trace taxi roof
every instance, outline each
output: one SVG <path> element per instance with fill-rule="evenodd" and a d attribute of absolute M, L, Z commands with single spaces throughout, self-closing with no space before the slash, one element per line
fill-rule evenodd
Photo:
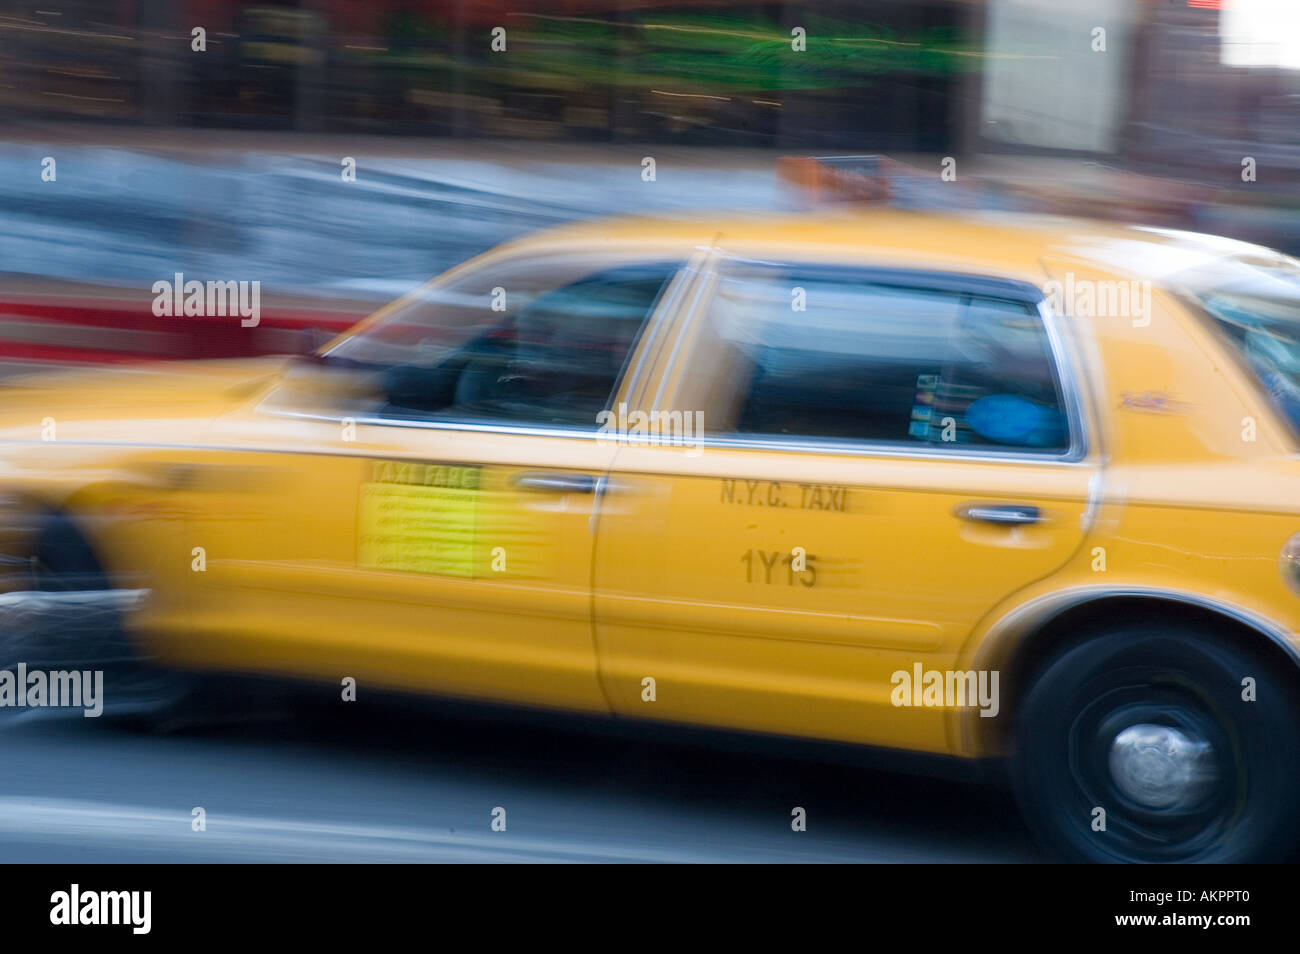
<path fill-rule="evenodd" d="M 1230 259 L 1282 259 L 1278 252 L 1237 240 L 1193 232 L 1050 215 L 1014 212 L 941 212 L 852 206 L 775 214 L 737 214 L 607 218 L 566 225 L 510 243 L 518 251 L 525 246 L 577 244 L 592 249 L 631 245 L 691 247 L 713 245 L 738 255 L 863 262 L 996 274 L 1038 283 L 1043 280 L 1046 261 L 1087 267 L 1122 278 L 1178 285 L 1180 275 L 1190 275 L 1212 263 Z"/>

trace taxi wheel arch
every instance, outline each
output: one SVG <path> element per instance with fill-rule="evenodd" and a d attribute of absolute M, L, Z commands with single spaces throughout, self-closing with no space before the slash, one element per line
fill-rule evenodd
<path fill-rule="evenodd" d="M 1286 809 L 1299 782 L 1300 720 L 1294 719 L 1300 687 L 1295 660 L 1268 637 L 1243 622 L 1195 605 L 1160 599 L 1116 599 L 1064 613 L 1040 630 L 1009 667 L 1006 745 L 1013 786 L 1028 824 L 1049 849 L 1075 860 L 1110 861 L 1255 860 L 1294 854 L 1297 830 Z M 1137 770 L 1125 777 L 1125 752 L 1197 752 L 1204 746 L 1205 760 L 1177 763 L 1176 778 L 1204 777 L 1200 790 L 1170 789 L 1177 803 L 1147 802 L 1150 792 L 1132 788 L 1150 782 L 1149 762 L 1126 763 Z M 1255 675 L 1258 694 L 1254 702 L 1241 701 L 1241 675 Z M 1107 834 L 1096 831 L 1097 808 L 1106 809 Z"/>
<path fill-rule="evenodd" d="M 13 542 L 20 550 L 12 555 L 28 560 L 32 567 L 27 588 L 47 592 L 82 592 L 112 589 L 112 575 L 77 518 L 66 509 L 32 500 L 24 500 L 27 531 Z M 124 701 L 114 708 L 114 724 L 151 731 L 169 726 L 195 695 L 196 680 L 187 674 L 156 669 L 138 655 L 138 650 L 121 624 L 116 610 L 112 609 L 113 622 L 93 627 L 106 641 L 98 646 L 115 660 L 112 678 L 124 680 L 115 694 Z M 80 666 L 84 660 L 63 660 Z"/>
<path fill-rule="evenodd" d="M 1004 755 L 1009 750 L 1010 730 L 1017 707 L 1036 678 L 1052 661 L 1101 628 L 1119 621 L 1175 625 L 1202 633 L 1263 657 L 1288 678 L 1292 687 L 1300 694 L 1300 656 L 1294 656 L 1263 631 L 1240 618 L 1199 603 L 1170 596 L 1123 596 L 1100 596 L 1066 608 L 1039 622 L 1032 630 L 1001 655 L 1000 663 L 991 667 L 1000 670 L 1003 689 L 1003 709 L 1008 719 L 974 720 L 972 725 L 986 734 L 978 740 L 978 750 L 985 755 Z"/>

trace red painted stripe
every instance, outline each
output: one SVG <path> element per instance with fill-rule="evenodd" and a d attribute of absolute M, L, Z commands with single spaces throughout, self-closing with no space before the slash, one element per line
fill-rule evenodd
<path fill-rule="evenodd" d="M 152 314 L 151 301 L 97 302 L 64 299 L 56 301 L 0 300 L 0 359 L 117 363 L 152 359 L 245 357 L 286 351 L 285 335 L 265 332 L 293 332 L 316 328 L 331 334 L 341 333 L 361 320 L 366 313 L 315 312 L 298 309 L 263 308 L 257 328 L 243 328 L 238 315 L 223 317 L 159 317 Z M 3 325 L 5 315 L 29 321 L 49 321 L 52 325 L 73 324 L 133 331 L 154 332 L 165 336 L 166 348 L 142 351 L 123 351 L 4 340 Z M 304 334 L 301 347 L 305 348 L 308 340 Z"/>
<path fill-rule="evenodd" d="M 24 301 L 0 302 L 0 312 L 54 321 L 101 325 L 139 329 L 174 331 L 180 323 L 195 325 L 209 324 L 218 325 L 233 323 L 239 327 L 239 316 L 215 317 L 160 317 L 153 315 L 149 305 L 131 305 L 53 304 Z M 304 329 L 312 327 L 342 331 L 359 321 L 366 313 L 308 312 L 265 309 L 261 311 L 260 324 L 266 326 Z"/>
<path fill-rule="evenodd" d="M 156 360 L 160 356 L 140 353 L 114 352 L 35 344 L 15 343 L 0 343 L 0 360 L 42 360 L 85 363 L 127 363 L 148 360 Z"/>

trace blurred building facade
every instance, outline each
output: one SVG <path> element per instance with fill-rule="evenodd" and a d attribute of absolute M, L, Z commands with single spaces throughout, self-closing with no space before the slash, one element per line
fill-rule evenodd
<path fill-rule="evenodd" d="M 0 117 L 13 122 L 67 119 L 184 127 L 258 128 L 551 140 L 669 142 L 807 150 L 955 152 L 989 149 L 1114 156 L 1167 163 L 1177 153 L 1193 163 L 1258 144 L 1284 164 L 1300 143 L 1300 62 L 1248 55 L 1261 41 L 1231 33 L 1251 16 L 1300 42 L 1300 21 L 1276 22 L 1296 0 L 1100 0 L 1072 5 L 1053 0 L 824 0 L 814 3 L 688 0 L 60 0 L 39 4 L 0 0 Z M 194 51 L 193 29 L 204 29 L 206 50 Z"/>
<path fill-rule="evenodd" d="M 56 0 L 41 14 L 13 0 L 0 0 L 0 109 L 18 119 L 70 118 L 165 125 L 292 129 L 507 138 L 677 142 L 745 146 L 943 150 L 958 138 L 976 62 L 979 5 L 949 0 L 794 3 L 759 3 L 689 0 L 303 0 L 277 3 L 215 0 Z M 193 28 L 206 30 L 206 53 L 191 51 Z"/>

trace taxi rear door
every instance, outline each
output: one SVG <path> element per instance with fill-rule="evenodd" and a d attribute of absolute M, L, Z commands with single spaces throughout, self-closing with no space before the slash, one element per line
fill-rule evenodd
<path fill-rule="evenodd" d="M 696 426 L 684 439 L 630 436 L 615 458 L 600 519 L 595 566 L 595 623 L 603 680 L 616 711 L 642 716 L 935 751 L 950 751 L 946 698 L 931 706 L 909 691 L 900 707 L 897 676 L 948 670 L 979 619 L 1006 596 L 1060 567 L 1082 544 L 1090 478 L 1095 471 L 1066 349 L 1027 285 L 977 277 L 729 259 L 712 271 L 699 313 L 676 333 L 676 358 L 635 403 L 672 427 L 677 412 Z"/>

